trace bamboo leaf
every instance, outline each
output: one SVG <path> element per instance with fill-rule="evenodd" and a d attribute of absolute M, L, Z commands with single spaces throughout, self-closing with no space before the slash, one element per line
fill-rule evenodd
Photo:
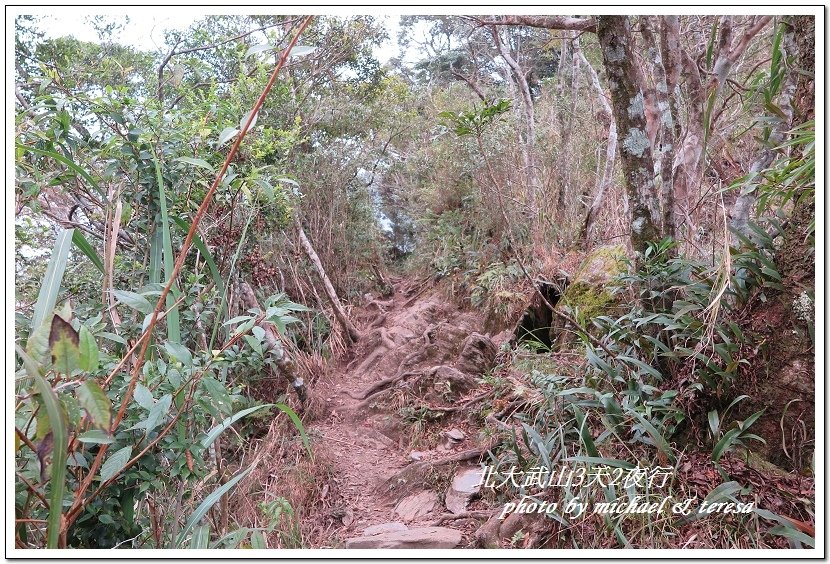
<path fill-rule="evenodd" d="M 31 331 L 38 329 L 53 311 L 57 301 L 57 297 L 67 264 L 74 228 L 58 232 L 51 257 L 42 281 L 32 320 Z"/>
<path fill-rule="evenodd" d="M 570 405 L 575 415 L 581 439 L 590 457 L 601 457 L 596 447 L 590 432 L 590 429 L 587 424 L 587 420 L 584 414 L 575 403 Z"/>
<path fill-rule="evenodd" d="M 223 495 L 233 488 L 237 483 L 251 472 L 255 466 L 251 465 L 206 497 L 190 517 L 175 542 L 174 548 L 179 547 L 196 524 L 205 516 L 209 509 L 219 501 Z"/>
<path fill-rule="evenodd" d="M 43 401 L 47 414 L 52 433 L 52 460 L 50 476 L 50 510 L 47 519 L 47 548 L 57 548 L 59 542 L 63 500 L 65 486 L 68 438 L 66 424 L 59 400 L 51 386 L 41 374 L 39 365 L 16 343 L 15 347 L 18 354 L 23 361 L 25 370 L 34 381 L 35 386 Z"/>
<path fill-rule="evenodd" d="M 72 241 L 77 248 L 86 256 L 87 256 L 96 268 L 103 274 L 105 273 L 103 262 L 95 250 L 80 230 L 74 230 Z"/>
<path fill-rule="evenodd" d="M 81 405 L 89 415 L 95 425 L 104 430 L 109 430 L 111 422 L 111 404 L 109 398 L 94 380 L 88 379 L 77 390 L 77 396 Z"/>
<path fill-rule="evenodd" d="M 224 293 L 224 283 L 212 255 L 198 234 L 194 234 L 193 245 L 199 252 L 205 261 L 210 271 L 213 280 L 220 295 Z M 181 228 L 184 233 L 189 232 L 190 226 L 183 218 L 170 216 L 177 226 Z M 225 312 L 221 312 L 217 316 L 221 319 Z"/>
<path fill-rule="evenodd" d="M 190 543 L 189 548 L 194 549 L 207 549 L 209 544 L 210 534 L 210 527 L 207 525 L 202 525 L 195 528 Z"/>
<path fill-rule="evenodd" d="M 52 151 L 34 148 L 34 147 L 18 144 L 16 147 L 25 151 L 32 152 L 40 155 L 49 157 L 64 164 L 74 172 L 79 175 L 96 190 L 101 197 L 106 200 L 106 193 L 92 177 L 82 168 L 75 163 L 70 159 L 59 153 Z"/>
<path fill-rule="evenodd" d="M 643 428 L 651 437 L 658 450 L 664 454 L 669 461 L 673 464 L 676 460 L 671 448 L 666 440 L 660 432 L 647 420 L 639 413 L 634 410 L 629 410 L 630 413 L 638 419 Z"/>
<path fill-rule="evenodd" d="M 250 414 L 265 408 L 274 407 L 275 404 L 265 404 L 257 406 L 240 411 L 232 416 L 227 418 L 212 428 L 207 435 L 202 441 L 202 446 L 206 448 L 210 446 L 225 430 L 238 420 Z"/>
<path fill-rule="evenodd" d="M 266 44 L 261 44 L 255 45 L 249 48 L 246 52 L 244 56 L 246 59 L 252 55 L 271 50 L 275 50 L 275 46 L 270 44 L 264 43 Z"/>
<path fill-rule="evenodd" d="M 170 222 L 168 216 L 166 198 L 161 167 L 157 157 L 153 152 L 153 160 L 155 168 L 160 208 L 163 245 L 164 276 L 169 280 L 173 273 L 174 267 L 174 259 L 172 247 L 172 240 L 170 230 Z M 178 307 L 174 305 L 179 293 L 175 281 L 166 300 L 166 306 L 169 311 L 165 319 L 167 324 L 168 340 L 174 343 L 181 343 L 180 317 Z"/>

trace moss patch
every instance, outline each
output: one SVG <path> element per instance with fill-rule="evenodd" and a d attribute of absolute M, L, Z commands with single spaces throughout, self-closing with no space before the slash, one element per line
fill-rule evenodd
<path fill-rule="evenodd" d="M 616 277 L 627 271 L 628 266 L 624 249 L 621 245 L 600 247 L 588 254 L 573 277 L 572 281 L 561 297 L 559 307 L 566 307 L 573 312 L 577 321 L 581 327 L 588 329 L 591 325 L 590 320 L 598 316 L 606 315 L 614 309 L 617 301 L 613 291 L 617 286 Z M 565 327 L 560 323 L 551 328 L 551 341 L 564 345 L 567 341 Z"/>

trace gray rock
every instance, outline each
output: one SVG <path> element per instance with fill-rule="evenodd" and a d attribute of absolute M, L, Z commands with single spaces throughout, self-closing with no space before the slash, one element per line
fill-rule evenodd
<path fill-rule="evenodd" d="M 485 372 L 493 367 L 497 353 L 497 348 L 491 339 L 487 336 L 473 332 L 467 338 L 464 343 L 456 364 L 457 368 L 464 373 L 477 375 Z"/>
<path fill-rule="evenodd" d="M 472 497 L 480 491 L 480 485 L 483 469 L 473 467 L 460 470 L 454 477 L 451 485 L 448 489 L 445 496 L 445 503 L 448 510 L 454 514 L 458 514 L 466 511 L 467 505 Z"/>
<path fill-rule="evenodd" d="M 447 437 L 455 441 L 461 441 L 465 438 L 465 434 L 461 430 L 457 429 L 452 429 L 446 433 Z"/>
<path fill-rule="evenodd" d="M 365 537 L 408 530 L 407 525 L 399 522 L 390 522 L 371 526 L 365 529 L 361 535 Z"/>
<path fill-rule="evenodd" d="M 390 532 L 369 536 L 347 539 L 344 546 L 349 549 L 381 548 L 385 549 L 406 548 L 414 549 L 423 548 L 455 548 L 461 543 L 462 535 L 460 531 L 444 527 L 424 527 Z"/>
<path fill-rule="evenodd" d="M 438 505 L 438 497 L 436 493 L 432 491 L 423 491 L 416 494 L 408 496 L 399 502 L 394 510 L 395 516 L 407 523 L 411 522 L 420 517 L 428 514 L 434 510 Z"/>
<path fill-rule="evenodd" d="M 409 455 L 412 460 L 416 461 L 420 461 L 424 457 L 425 453 L 420 451 L 411 451 Z"/>

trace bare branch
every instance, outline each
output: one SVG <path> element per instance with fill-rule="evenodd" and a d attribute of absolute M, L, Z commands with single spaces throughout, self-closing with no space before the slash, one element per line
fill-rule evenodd
<path fill-rule="evenodd" d="M 476 17 L 469 17 L 469 19 L 476 21 L 480 26 L 493 25 L 517 25 L 548 29 L 576 31 L 585 31 L 596 32 L 596 21 L 592 18 L 575 18 L 567 16 L 534 16 L 507 15 L 494 19 L 483 19 Z"/>

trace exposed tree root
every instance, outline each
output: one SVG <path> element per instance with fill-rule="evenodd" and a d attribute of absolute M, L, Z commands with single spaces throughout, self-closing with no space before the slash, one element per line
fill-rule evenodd
<path fill-rule="evenodd" d="M 486 520 L 489 519 L 498 512 L 498 509 L 494 510 L 465 511 L 457 514 L 447 513 L 440 516 L 436 521 L 431 524 L 431 526 L 441 526 L 444 522 L 465 519 L 482 519 Z"/>
<path fill-rule="evenodd" d="M 411 375 L 420 374 L 420 371 L 409 371 L 377 382 L 365 390 L 361 395 L 357 396 L 348 391 L 343 392 L 352 398 L 358 400 L 368 400 L 380 390 L 397 382 Z"/>

